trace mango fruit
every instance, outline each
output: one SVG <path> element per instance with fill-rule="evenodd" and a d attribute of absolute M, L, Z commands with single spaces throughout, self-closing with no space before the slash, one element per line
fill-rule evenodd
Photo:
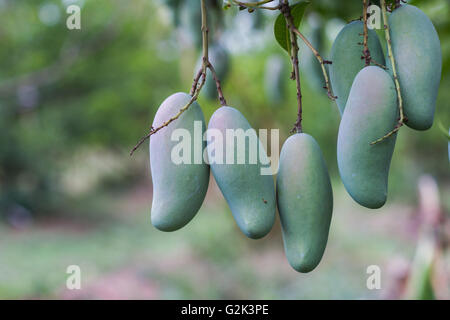
<path fill-rule="evenodd" d="M 421 10 L 414 6 L 410 5 L 402 5 L 389 16 L 390 32 L 393 53 L 396 63 L 397 73 L 404 105 L 404 112 L 408 120 L 405 125 L 417 130 L 425 130 L 432 127 L 437 97 L 441 77 L 442 65 L 442 56 L 440 42 L 438 35 L 431 21 Z M 393 69 L 388 65 L 390 73 Z"/>
<path fill-rule="evenodd" d="M 206 127 L 204 118 L 201 108 L 195 101 L 179 118 L 150 137 L 150 163 L 153 188 L 153 199 L 151 213 L 151 222 L 157 228 L 163 231 L 173 231 L 179 229 L 185 225 L 195 216 L 202 204 L 208 188 L 210 167 L 201 157 L 200 161 L 195 159 L 195 154 L 200 149 L 201 154 L 206 145 L 202 138 Z M 173 116 L 190 101 L 191 96 L 180 92 L 170 96 L 161 104 L 155 116 L 153 123 L 154 128 L 158 127 Z M 189 163 L 174 161 L 173 152 L 175 147 L 181 142 L 181 137 L 178 141 L 171 136 L 177 129 L 190 134 L 191 140 L 189 144 L 190 152 Z M 194 130 L 194 121 L 202 126 Z M 194 139 L 197 135 L 200 139 Z"/>
<path fill-rule="evenodd" d="M 235 108 L 224 106 L 215 111 L 210 120 L 208 127 L 208 142 L 207 147 L 210 165 L 214 177 L 220 189 L 230 208 L 236 222 L 240 229 L 247 237 L 255 239 L 265 236 L 271 229 L 274 223 L 276 208 L 275 189 L 272 175 L 262 175 L 261 169 L 269 160 L 260 140 L 243 115 Z M 239 142 L 231 134 L 235 133 L 241 137 L 243 132 L 247 133 L 245 149 L 238 150 Z M 255 158 L 259 152 L 260 157 L 256 157 L 256 161 L 250 161 Z M 215 160 L 211 156 L 215 154 Z"/>
<path fill-rule="evenodd" d="M 363 41 L 363 22 L 359 21 L 353 21 L 345 26 L 340 32 L 336 38 L 332 46 L 330 58 L 332 63 L 329 67 L 331 85 L 333 89 L 333 94 L 337 97 L 336 101 L 341 115 L 343 114 L 353 81 L 358 72 L 365 67 L 365 61 L 361 59 L 363 48 L 361 44 Z M 368 46 L 372 57 L 377 64 L 385 65 L 385 61 L 383 51 L 378 37 L 375 31 L 369 29 L 368 36 Z"/>
<path fill-rule="evenodd" d="M 388 73 L 379 67 L 369 66 L 361 70 L 357 75 L 352 86 L 339 128 L 337 146 L 337 158 L 340 175 L 345 187 L 354 200 L 363 206 L 370 208 L 379 208 L 386 202 L 387 194 L 389 169 L 396 139 L 396 134 L 375 145 L 369 144 L 382 137 L 393 129 L 396 124 L 398 116 L 397 100 L 394 82 Z"/>
<path fill-rule="evenodd" d="M 290 264 L 295 270 L 304 273 L 312 271 L 321 261 L 327 242 L 333 207 L 333 194 L 329 174 L 319 146 L 313 137 L 304 133 L 298 133 L 289 137 L 284 144 L 281 151 L 278 176 L 277 177 L 277 201 L 282 228 L 285 253 Z"/>

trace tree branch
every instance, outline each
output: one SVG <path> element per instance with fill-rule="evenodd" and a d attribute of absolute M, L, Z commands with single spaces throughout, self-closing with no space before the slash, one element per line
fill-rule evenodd
<path fill-rule="evenodd" d="M 176 120 L 180 117 L 182 113 L 186 111 L 197 99 L 201 89 L 203 87 L 206 78 L 204 73 L 201 73 L 201 79 L 200 84 L 197 89 L 195 93 L 187 104 L 181 108 L 177 114 L 165 122 L 160 126 L 156 128 L 151 127 L 149 133 L 140 139 L 138 143 L 134 146 L 130 153 L 131 157 L 135 151 L 151 136 L 156 133 L 163 128 L 168 126 L 170 123 Z"/>
<path fill-rule="evenodd" d="M 324 60 L 317 50 L 316 50 L 304 35 L 294 26 L 293 28 L 293 32 L 299 36 L 303 41 L 310 49 L 313 53 L 316 58 L 319 62 L 320 63 L 325 83 L 324 89 L 328 90 L 327 91 L 328 97 L 333 101 L 338 97 L 333 95 L 330 83 L 327 72 L 325 66 L 325 64 L 332 64 L 332 62 L 327 60 Z"/>
<path fill-rule="evenodd" d="M 298 53 L 299 49 L 298 47 L 297 38 L 294 31 L 295 27 L 294 21 L 291 13 L 288 0 L 280 0 L 280 10 L 285 17 L 286 23 L 289 33 L 291 44 L 290 53 L 291 61 L 293 68 L 291 79 L 296 80 L 297 97 L 298 111 L 297 116 L 297 120 L 294 125 L 292 132 L 302 133 L 302 98 L 300 77 L 299 66 Z"/>
<path fill-rule="evenodd" d="M 363 33 L 363 57 L 361 58 L 365 59 L 365 66 L 369 66 L 371 61 L 371 55 L 368 46 L 368 33 L 367 18 L 368 2 L 367 0 L 363 0 Z"/>

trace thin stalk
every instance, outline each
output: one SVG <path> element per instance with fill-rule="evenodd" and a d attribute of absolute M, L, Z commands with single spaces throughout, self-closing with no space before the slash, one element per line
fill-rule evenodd
<path fill-rule="evenodd" d="M 304 35 L 294 26 L 293 28 L 293 32 L 299 36 L 306 45 L 311 50 L 318 61 L 320 63 L 323 75 L 325 82 L 325 87 L 324 87 L 327 91 L 328 97 L 332 100 L 334 101 L 337 97 L 333 95 L 330 83 L 327 72 L 325 66 L 325 64 L 330 64 L 333 62 L 326 60 L 324 60 L 317 50 L 316 50 Z"/>
<path fill-rule="evenodd" d="M 281 10 L 285 17 L 287 27 L 288 27 L 291 44 L 290 53 L 291 61 L 293 68 L 293 70 L 291 78 L 296 81 L 297 97 L 298 110 L 297 115 L 297 119 L 292 130 L 293 132 L 302 133 L 302 100 L 301 85 L 299 67 L 298 51 L 299 51 L 297 40 L 297 38 L 294 31 L 295 27 L 294 21 L 291 13 L 288 1 L 284 0 L 283 2 L 280 2 Z"/>
<path fill-rule="evenodd" d="M 407 120 L 404 114 L 403 104 L 403 100 L 401 95 L 401 91 L 396 68 L 396 62 L 393 54 L 391 41 L 390 34 L 390 29 L 387 17 L 387 12 L 385 0 L 380 0 L 381 8 L 384 22 L 385 36 L 387 44 L 388 52 L 388 57 L 389 57 L 393 75 L 395 87 L 397 93 L 399 113 L 399 119 L 393 130 L 388 133 L 382 137 L 372 142 L 371 145 L 373 145 L 383 141 L 391 136 L 397 132 L 404 124 Z"/>
<path fill-rule="evenodd" d="M 365 66 L 369 66 L 371 62 L 371 55 L 368 46 L 368 33 L 367 18 L 368 2 L 367 0 L 363 0 L 363 50 L 363 57 L 365 60 Z"/>

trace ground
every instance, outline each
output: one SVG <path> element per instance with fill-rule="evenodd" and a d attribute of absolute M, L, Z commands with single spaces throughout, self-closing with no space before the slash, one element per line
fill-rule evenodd
<path fill-rule="evenodd" d="M 300 274 L 291 269 L 284 255 L 278 220 L 270 235 L 260 240 L 250 240 L 240 233 L 215 185 L 211 186 L 205 204 L 192 222 L 180 231 L 169 233 L 161 232 L 152 227 L 150 221 L 151 187 L 145 183 L 122 195 L 107 195 L 98 199 L 98 211 L 35 222 L 30 227 L 20 230 L 0 226 L 0 298 L 127 299 L 205 299 L 209 298 L 252 299 L 300 299 L 304 298 L 361 299 L 389 296 L 399 269 L 411 260 L 415 251 L 414 230 L 414 208 L 389 202 L 382 210 L 372 211 L 356 205 L 340 187 L 335 193 L 335 207 L 328 247 L 318 268 L 309 274 Z M 73 264 L 79 265 L 82 273 L 82 290 L 68 290 L 66 286 L 66 267 Z M 382 290 L 369 290 L 366 286 L 367 275 L 366 270 L 369 265 L 379 265 L 382 271 Z"/>

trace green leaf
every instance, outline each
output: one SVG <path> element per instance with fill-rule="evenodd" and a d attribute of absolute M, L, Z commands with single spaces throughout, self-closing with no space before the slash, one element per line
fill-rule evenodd
<path fill-rule="evenodd" d="M 286 50 L 289 54 L 290 48 L 290 41 L 289 32 L 284 15 L 281 12 L 276 19 L 274 26 L 274 32 L 275 38 L 282 48 Z M 310 2 L 306 0 L 303 0 L 291 6 L 291 15 L 293 16 L 295 28 L 299 27 L 304 14 L 306 8 Z"/>

